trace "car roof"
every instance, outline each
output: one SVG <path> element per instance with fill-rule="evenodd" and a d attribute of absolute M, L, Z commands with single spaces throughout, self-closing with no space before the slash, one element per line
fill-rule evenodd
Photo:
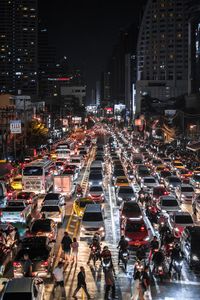
<path fill-rule="evenodd" d="M 177 198 L 173 195 L 167 195 L 166 196 L 162 196 L 161 195 L 160 200 L 177 200 Z"/>
<path fill-rule="evenodd" d="M 101 207 L 101 205 L 99 204 L 88 204 L 86 207 L 85 212 L 102 212 Z"/>
<path fill-rule="evenodd" d="M 60 201 L 58 200 L 44 200 L 43 204 L 41 205 L 44 206 L 59 206 Z"/>
<path fill-rule="evenodd" d="M 142 178 L 144 179 L 142 180 L 152 179 L 157 180 L 152 176 L 147 176 Z"/>
<path fill-rule="evenodd" d="M 181 184 L 180 187 L 194 187 L 190 184 Z"/>
<path fill-rule="evenodd" d="M 33 280 L 32 278 L 22 277 L 24 278 L 14 278 L 7 283 L 5 292 L 8 293 L 16 293 L 27 292 L 31 292 L 32 288 L 32 284 Z"/>

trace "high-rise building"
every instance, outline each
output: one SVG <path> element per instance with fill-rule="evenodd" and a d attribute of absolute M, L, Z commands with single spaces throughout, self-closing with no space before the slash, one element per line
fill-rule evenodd
<path fill-rule="evenodd" d="M 110 106 L 111 104 L 111 73 L 108 71 L 106 71 L 101 73 L 101 81 L 100 92 L 101 96 L 100 97 L 101 101 L 101 106 L 103 107 Z"/>
<path fill-rule="evenodd" d="M 200 3 L 197 3 L 197 1 L 192 0 L 190 1 L 189 18 L 189 75 L 189 82 L 188 89 L 189 95 L 194 94 L 200 93 Z"/>
<path fill-rule="evenodd" d="M 188 0 L 148 0 L 141 23 L 137 47 L 137 80 L 136 89 L 137 111 L 140 111 L 140 104 L 142 95 L 147 95 L 164 101 L 170 98 L 182 95 L 187 94 L 188 90 Z"/>
<path fill-rule="evenodd" d="M 8 92 L 14 94 L 19 94 L 38 95 L 37 65 L 37 35 L 38 17 L 37 0 L 1 0 L 0 3 L 0 92 Z"/>

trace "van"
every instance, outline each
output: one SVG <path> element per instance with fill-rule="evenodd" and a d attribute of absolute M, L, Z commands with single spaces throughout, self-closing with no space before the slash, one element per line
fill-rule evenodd
<path fill-rule="evenodd" d="M 104 215 L 103 210 L 100 204 L 88 204 L 84 212 L 82 220 L 81 225 L 80 239 L 91 237 L 91 238 L 94 236 L 95 232 L 98 232 L 101 237 L 101 239 L 104 239 L 105 237 L 105 230 Z"/>

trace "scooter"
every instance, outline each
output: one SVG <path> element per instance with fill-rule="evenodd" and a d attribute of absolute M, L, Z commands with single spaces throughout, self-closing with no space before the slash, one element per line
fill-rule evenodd
<path fill-rule="evenodd" d="M 129 254 L 128 250 L 120 250 L 120 259 L 122 262 L 124 266 L 125 272 L 127 268 L 128 258 L 129 260 Z"/>

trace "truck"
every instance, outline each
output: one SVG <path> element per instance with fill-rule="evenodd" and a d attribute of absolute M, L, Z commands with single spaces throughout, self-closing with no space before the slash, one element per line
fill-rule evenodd
<path fill-rule="evenodd" d="M 76 187 L 76 183 L 74 182 L 73 181 L 73 176 L 71 175 L 57 175 L 53 177 L 55 178 L 54 179 L 53 190 L 55 193 L 60 193 L 66 195 L 67 197 L 71 197 L 74 192 Z"/>

